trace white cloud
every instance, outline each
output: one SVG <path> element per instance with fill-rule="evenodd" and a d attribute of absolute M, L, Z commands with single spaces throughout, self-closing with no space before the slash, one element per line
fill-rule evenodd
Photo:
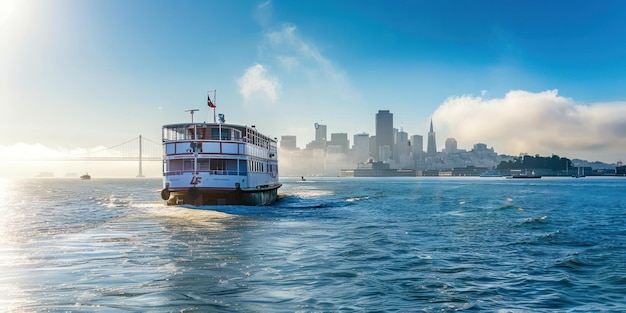
<path fill-rule="evenodd" d="M 297 27 L 292 24 L 283 24 L 278 30 L 270 31 L 265 34 L 265 39 L 259 47 L 263 54 L 274 57 L 276 61 L 284 71 L 291 72 L 297 69 L 301 71 L 314 83 L 325 84 L 346 90 L 349 86 L 344 72 L 336 67 L 331 61 L 322 54 L 315 44 L 302 38 L 298 32 Z"/>
<path fill-rule="evenodd" d="M 455 137 L 459 143 L 470 146 L 474 143 L 481 142 L 494 146 L 497 152 L 515 155 L 522 153 L 549 155 L 554 153 L 566 157 L 585 157 L 610 162 L 618 161 L 614 158 L 626 157 L 626 109 L 626 103 L 622 102 L 606 103 L 580 104 L 571 99 L 559 96 L 557 90 L 553 90 L 536 93 L 518 90 L 508 92 L 502 99 L 483 99 L 482 97 L 464 96 L 448 98 L 436 111 L 433 117 L 437 133 L 449 137 Z"/>
<path fill-rule="evenodd" d="M 258 23 L 263 26 L 267 25 L 270 22 L 272 14 L 272 2 L 273 1 L 269 0 L 258 5 L 254 15 L 255 18 Z"/>
<path fill-rule="evenodd" d="M 246 102 L 252 99 L 256 102 L 266 102 L 273 103 L 277 101 L 281 85 L 279 80 L 267 73 L 266 68 L 260 64 L 255 64 L 247 69 L 243 75 L 238 81 L 240 92 Z"/>
<path fill-rule="evenodd" d="M 277 59 L 278 64 L 284 69 L 288 72 L 292 72 L 296 70 L 299 67 L 300 63 L 296 57 L 280 56 L 278 56 Z"/>

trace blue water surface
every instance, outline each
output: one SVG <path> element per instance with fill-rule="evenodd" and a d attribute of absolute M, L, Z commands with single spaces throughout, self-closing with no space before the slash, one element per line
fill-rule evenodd
<path fill-rule="evenodd" d="M 68 179 L 3 179 L 0 183 L 8 197 L 0 201 L 0 308 L 0 312 L 432 312 L 474 311 L 501 312 L 626 312 L 626 207 L 623 178 L 545 178 L 534 180 L 513 180 L 497 178 L 343 178 L 311 177 L 304 181 L 294 178 L 282 178 L 281 200 L 271 206 L 165 207 L 159 197 L 160 179 L 94 179 L 87 181 Z"/>

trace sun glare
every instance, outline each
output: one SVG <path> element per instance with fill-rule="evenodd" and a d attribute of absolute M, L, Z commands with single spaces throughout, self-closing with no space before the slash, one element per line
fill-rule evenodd
<path fill-rule="evenodd" d="M 20 0 L 0 0 L 0 23 L 4 24 L 6 22 L 16 19 L 18 14 L 20 10 L 20 6 L 26 1 Z"/>

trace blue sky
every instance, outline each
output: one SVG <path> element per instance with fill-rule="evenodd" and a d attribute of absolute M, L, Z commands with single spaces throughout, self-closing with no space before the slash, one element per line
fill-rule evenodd
<path fill-rule="evenodd" d="M 440 148 L 449 136 L 457 139 L 460 148 L 470 149 L 480 141 L 502 153 L 556 154 L 612 162 L 626 158 L 626 3 L 619 1 L 301 1 L 279 0 L 266 1 L 58 0 L 54 1 L 0 0 L 0 104 L 4 112 L 0 118 L 0 147 L 6 153 L 19 144 L 42 145 L 56 151 L 79 151 L 118 144 L 141 134 L 158 142 L 161 125 L 189 120 L 184 109 L 201 108 L 200 116 L 209 120 L 205 92 L 216 89 L 218 112 L 225 113 L 227 122 L 253 125 L 270 136 L 297 135 L 300 148 L 314 137 L 313 123 L 327 124 L 329 132 L 374 133 L 374 116 L 379 109 L 392 110 L 395 126 L 410 134 L 427 135 L 429 120 L 433 118 Z"/>

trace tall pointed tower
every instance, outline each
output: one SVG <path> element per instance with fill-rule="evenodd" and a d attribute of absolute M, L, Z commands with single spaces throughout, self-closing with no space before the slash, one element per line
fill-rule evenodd
<path fill-rule="evenodd" d="M 436 144 L 435 132 L 434 132 L 432 119 L 431 117 L 430 130 L 428 134 L 427 151 L 427 156 L 431 157 L 436 155 L 437 151 Z"/>

